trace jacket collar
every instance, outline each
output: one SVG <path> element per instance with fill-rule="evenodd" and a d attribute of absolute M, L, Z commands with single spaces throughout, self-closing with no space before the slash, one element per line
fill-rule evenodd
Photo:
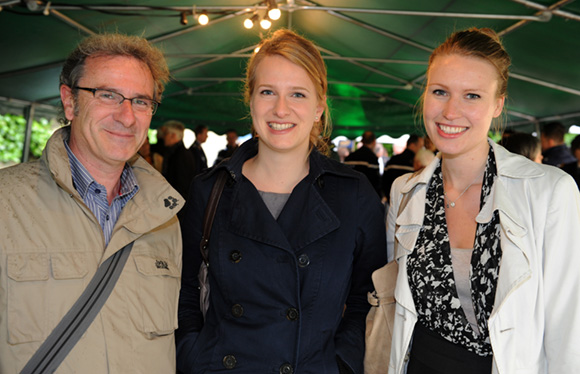
<path fill-rule="evenodd" d="M 308 176 L 295 187 L 286 205 L 293 208 L 283 210 L 276 222 L 264 204 L 255 202 L 262 199 L 253 185 L 241 177 L 243 163 L 248 159 L 255 156 L 258 150 L 258 139 L 251 139 L 240 146 L 231 159 L 225 160 L 217 166 L 206 173 L 202 178 L 208 179 L 219 170 L 227 170 L 236 185 L 232 197 L 232 211 L 228 229 L 237 234 L 270 245 L 275 246 L 290 252 L 299 250 L 339 228 L 340 224 L 338 219 L 321 195 L 319 190 L 321 183 L 316 183 L 324 174 L 331 174 L 354 178 L 360 177 L 357 173 L 330 160 L 314 149 L 309 157 L 310 169 Z"/>
<path fill-rule="evenodd" d="M 476 218 L 477 222 L 482 223 L 489 222 L 495 210 L 500 212 L 500 223 L 510 234 L 519 237 L 523 236 L 526 232 L 519 210 L 514 206 L 513 201 L 510 197 L 510 180 L 535 178 L 542 177 L 545 173 L 540 165 L 527 160 L 520 156 L 511 153 L 495 143 L 490 138 L 489 142 L 494 151 L 498 174 L 491 195 Z M 424 211 L 424 203 L 428 184 L 435 170 L 441 161 L 441 153 L 436 158 L 425 168 L 421 172 L 413 174 L 402 187 L 401 194 L 407 194 L 411 193 L 413 197 L 397 217 L 396 224 L 401 226 L 397 233 L 397 238 L 405 251 L 395 255 L 399 257 L 413 250 L 414 244 L 423 221 Z"/>
<path fill-rule="evenodd" d="M 535 178 L 543 176 L 544 172 L 539 164 L 528 162 L 522 163 L 522 156 L 511 153 L 501 146 L 497 144 L 492 140 L 488 139 L 489 144 L 493 149 L 496 160 L 498 176 L 502 177 L 518 179 L 531 178 Z M 427 184 L 441 160 L 441 155 L 439 152 L 436 158 L 425 168 L 419 173 L 417 173 L 411 177 L 400 192 L 405 193 L 413 189 L 418 184 Z"/>
<path fill-rule="evenodd" d="M 545 174 L 540 165 L 526 159 L 522 156 L 510 153 L 504 148 L 490 140 L 490 143 L 494 150 L 496 161 L 498 174 L 492 194 L 476 218 L 476 221 L 482 223 L 489 222 L 495 209 L 499 211 L 508 218 L 510 223 L 514 225 L 512 229 L 525 234 L 525 229 L 523 224 L 518 218 L 520 212 L 516 209 L 510 196 L 509 182 L 510 180 L 538 178 Z M 505 221 L 503 215 L 501 222 Z"/>
<path fill-rule="evenodd" d="M 139 156 L 135 154 L 127 163 L 132 169 L 141 187 L 135 196 L 125 206 L 115 226 L 108 248 L 120 249 L 129 242 L 169 221 L 182 208 L 185 201 L 161 176 L 155 169 Z M 86 211 L 88 215 L 92 217 L 92 213 L 84 204 L 80 195 L 74 187 L 70 165 L 64 142 L 70 138 L 70 126 L 66 126 L 56 130 L 47 143 L 41 159 L 50 172 L 55 182 L 70 195 L 76 199 Z M 130 234 L 121 239 L 116 233 L 125 228 Z"/>
<path fill-rule="evenodd" d="M 502 147 L 490 141 L 496 160 L 498 176 L 494 182 L 494 186 L 487 201 L 476 218 L 476 222 L 483 223 L 490 221 L 494 211 L 498 211 L 500 216 L 502 251 L 502 263 L 509 263 L 509 266 L 500 267 L 500 274 L 496 294 L 495 304 L 499 307 L 512 290 L 528 279 L 531 273 L 530 264 L 526 251 L 531 250 L 524 245 L 524 237 L 527 233 L 527 229 L 522 218 L 520 218 L 521 212 L 514 203 L 512 187 L 514 180 L 536 178 L 540 177 L 545 174 L 542 167 L 518 155 L 510 153 Z M 398 252 L 394 255 L 398 259 L 412 252 L 423 222 L 427 187 L 434 171 L 440 162 L 440 154 L 436 159 L 421 172 L 410 177 L 401 190 L 402 194 L 412 194 L 408 203 L 398 216 L 395 223 L 400 226 L 396 232 L 396 237 L 398 241 Z M 494 308 L 493 317 L 499 309 Z"/>

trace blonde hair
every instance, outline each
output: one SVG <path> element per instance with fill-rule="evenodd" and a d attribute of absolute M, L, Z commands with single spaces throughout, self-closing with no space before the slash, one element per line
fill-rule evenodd
<path fill-rule="evenodd" d="M 249 59 L 246 70 L 246 76 L 244 90 L 244 102 L 249 105 L 255 88 L 256 74 L 256 70 L 259 64 L 265 57 L 278 55 L 303 68 L 307 73 L 316 88 L 316 95 L 320 105 L 325 109 L 319 120 L 315 122 L 310 135 L 310 149 L 315 147 L 321 152 L 326 154 L 328 150 L 328 145 L 325 139 L 330 136 L 331 130 L 331 123 L 329 109 L 326 100 L 327 88 L 328 90 L 326 67 L 320 53 L 314 44 L 310 41 L 292 31 L 285 29 L 280 29 L 275 32 L 268 38 L 262 40 L 259 46 L 259 51 Z M 252 124 L 252 133 L 256 132 Z"/>
<path fill-rule="evenodd" d="M 428 80 L 429 73 L 434 60 L 441 55 L 450 55 L 455 54 L 467 57 L 474 57 L 482 59 L 492 64 L 495 68 L 498 75 L 498 85 L 496 97 L 507 97 L 507 87 L 509 75 L 509 67 L 511 64 L 511 59 L 501 42 L 496 32 L 489 28 L 477 28 L 473 27 L 466 30 L 458 31 L 452 34 L 440 45 L 434 50 L 430 56 L 426 75 Z M 420 98 L 419 103 L 421 113 L 424 103 L 424 98 L 426 90 L 424 90 Z"/>

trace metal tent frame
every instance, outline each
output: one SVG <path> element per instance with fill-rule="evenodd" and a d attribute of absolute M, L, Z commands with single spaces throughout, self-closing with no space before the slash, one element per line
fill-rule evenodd
<path fill-rule="evenodd" d="M 569 126 L 580 121 L 580 70 L 577 66 L 580 56 L 580 6 L 572 0 L 549 1 L 493 0 L 482 2 L 471 0 L 417 0 L 409 4 L 394 0 L 366 0 L 364 8 L 352 6 L 353 0 L 320 0 L 316 2 L 304 0 L 278 0 L 276 5 L 282 12 L 282 18 L 274 23 L 273 29 L 284 27 L 292 28 L 316 42 L 327 64 L 329 75 L 329 91 L 335 134 L 353 137 L 368 129 L 393 136 L 417 131 L 414 108 L 420 96 L 429 54 L 453 30 L 473 26 L 494 28 L 501 35 L 513 61 L 508 88 L 507 125 L 526 131 L 537 131 L 541 122 L 560 120 Z M 97 0 L 76 1 L 72 4 L 29 0 L 0 1 L 0 49 L 5 57 L 0 61 L 0 110 L 13 112 L 25 109 L 31 125 L 33 116 L 56 111 L 59 105 L 58 76 L 61 64 L 77 42 L 85 36 L 105 31 L 114 31 L 142 35 L 165 51 L 173 79 L 167 87 L 162 106 L 151 124 L 154 128 L 168 119 L 179 119 L 191 127 L 203 122 L 218 133 L 232 127 L 249 128 L 247 110 L 242 102 L 241 92 L 244 63 L 266 31 L 244 30 L 241 24 L 247 16 L 265 14 L 270 4 L 266 1 L 246 0 L 221 0 L 222 6 L 211 0 L 189 0 L 189 7 L 176 0 L 146 0 L 115 5 L 104 4 Z M 210 24 L 202 26 L 193 18 L 203 11 L 210 16 Z M 190 25 L 180 24 L 184 18 Z"/>

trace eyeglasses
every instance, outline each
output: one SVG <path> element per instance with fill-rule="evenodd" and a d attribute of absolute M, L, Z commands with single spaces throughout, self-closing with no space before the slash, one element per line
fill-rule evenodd
<path fill-rule="evenodd" d="M 154 115 L 160 103 L 151 99 L 137 97 L 133 98 L 127 98 L 120 94 L 119 93 L 107 90 L 74 86 L 73 89 L 78 89 L 91 92 L 96 99 L 102 104 L 108 106 L 119 106 L 126 100 L 130 101 L 133 109 L 137 112 L 150 115 Z"/>

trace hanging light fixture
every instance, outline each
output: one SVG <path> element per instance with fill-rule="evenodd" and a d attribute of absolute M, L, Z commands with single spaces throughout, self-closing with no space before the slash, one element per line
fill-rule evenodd
<path fill-rule="evenodd" d="M 256 13 L 254 13 L 250 18 L 246 18 L 244 21 L 244 27 L 247 29 L 252 29 L 255 23 L 259 18 L 258 14 Z"/>
<path fill-rule="evenodd" d="M 201 25 L 207 25 L 209 21 L 209 18 L 206 11 L 202 11 L 202 12 L 198 17 L 198 23 Z"/>
<path fill-rule="evenodd" d="M 277 5 L 276 0 L 267 0 L 268 11 L 268 15 L 269 19 L 274 20 L 278 20 L 281 16 L 281 12 Z"/>
<path fill-rule="evenodd" d="M 265 30 L 269 29 L 271 27 L 272 23 L 268 16 L 266 15 L 260 22 L 260 26 Z"/>
<path fill-rule="evenodd" d="M 185 25 L 184 26 L 188 24 L 188 21 L 186 12 L 181 12 L 180 19 L 180 20 L 181 25 Z"/>

